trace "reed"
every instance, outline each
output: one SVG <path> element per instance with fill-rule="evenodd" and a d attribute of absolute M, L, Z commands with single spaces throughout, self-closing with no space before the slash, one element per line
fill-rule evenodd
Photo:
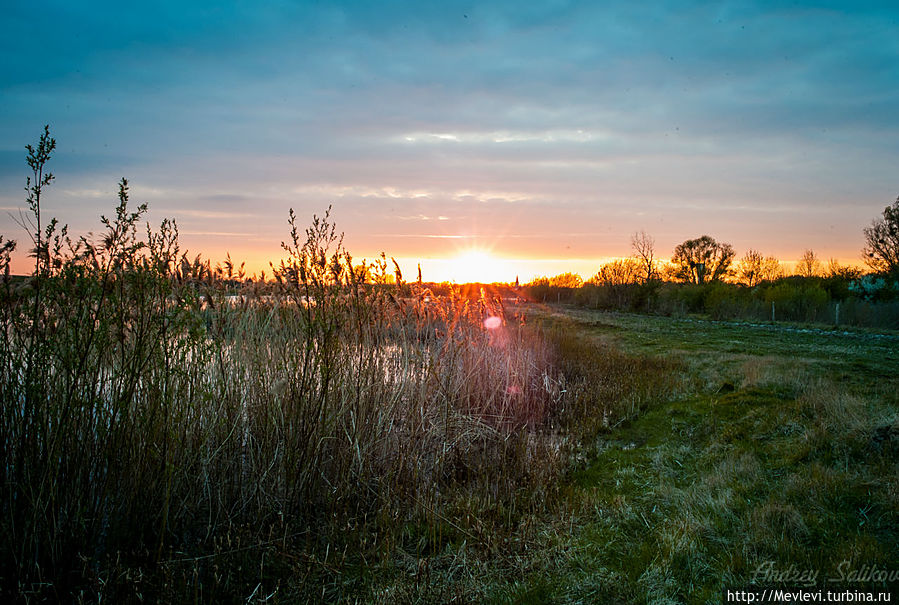
<path fill-rule="evenodd" d="M 495 556 L 521 524 L 553 507 L 558 483 L 579 436 L 634 410 L 647 396 L 610 386 L 635 368 L 584 343 L 576 352 L 562 330 L 533 325 L 489 291 L 467 296 L 452 288 L 440 296 L 420 283 L 405 283 L 397 266 L 390 280 L 386 256 L 358 268 L 326 212 L 303 231 L 290 211 L 284 261 L 272 266 L 272 280 L 249 279 L 229 258 L 220 267 L 181 251 L 175 222 L 140 229 L 146 206 L 131 209 L 127 183 L 122 180 L 114 217 L 101 219 L 101 235 L 73 239 L 53 221 L 40 228 L 40 190 L 33 201 L 35 272 L 25 280 L 9 276 L 10 241 L 0 251 L 0 371 L 2 484 L 0 498 L 0 588 L 4 596 L 22 600 L 211 601 L 260 598 L 274 592 L 337 601 L 357 589 L 345 584 L 404 552 L 422 557 L 454 546 Z M 51 183 L 41 172 L 53 147 L 47 139 L 35 164 L 35 182 Z"/>

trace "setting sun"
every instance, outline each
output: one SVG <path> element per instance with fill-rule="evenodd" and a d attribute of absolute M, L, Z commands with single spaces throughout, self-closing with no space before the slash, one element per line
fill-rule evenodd
<path fill-rule="evenodd" d="M 460 252 L 456 257 L 449 259 L 447 274 L 452 275 L 452 280 L 458 283 L 471 283 L 478 282 L 482 283 L 509 282 L 514 280 L 514 275 L 510 275 L 514 270 L 509 267 L 507 261 L 494 257 L 488 250 L 472 248 Z"/>
<path fill-rule="evenodd" d="M 899 0 L 762 1 L 296 2 L 9 2 L 0 21 L 0 458 L 0 602 L 156 602 L 546 602 L 889 601 L 899 590 L 899 116 Z"/>

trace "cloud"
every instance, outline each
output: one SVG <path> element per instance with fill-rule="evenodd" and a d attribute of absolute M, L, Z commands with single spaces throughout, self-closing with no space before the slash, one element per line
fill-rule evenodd
<path fill-rule="evenodd" d="M 641 226 L 672 232 L 672 238 L 784 218 L 784 227 L 818 238 L 825 220 L 844 226 L 831 240 L 845 247 L 895 193 L 895 159 L 899 146 L 899 40 L 895 35 L 899 9 L 892 3 L 656 2 L 645 3 L 517 2 L 244 3 L 226 2 L 205 6 L 167 1 L 133 6 L 14 1 L 5 5 L 0 35 L 0 184 L 11 199 L 20 191 L 26 174 L 23 148 L 48 121 L 60 145 L 52 164 L 60 188 L 48 198 L 70 214 L 107 215 L 121 175 L 131 179 L 133 200 L 150 202 L 153 211 L 179 215 L 186 226 L 237 239 L 250 219 L 259 233 L 282 230 L 287 207 L 319 215 L 331 202 L 363 246 L 387 246 L 390 234 L 412 241 L 417 224 L 442 239 L 462 234 L 532 241 L 511 236 L 545 230 L 563 241 L 576 233 L 602 233 L 583 257 L 627 252 L 626 234 Z M 397 219 L 406 229 L 388 228 Z"/>
<path fill-rule="evenodd" d="M 202 236 L 200 237 L 208 236 L 212 237 L 245 238 L 253 236 L 254 234 L 246 232 L 230 232 L 208 231 L 184 231 L 180 233 L 180 235 L 193 236 Z"/>
<path fill-rule="evenodd" d="M 438 221 L 444 221 L 449 220 L 449 217 L 443 216 L 435 216 L 437 217 L 423 215 L 422 213 L 417 215 L 409 216 L 396 216 L 395 219 L 403 221 L 423 221 L 425 222 L 437 220 Z"/>

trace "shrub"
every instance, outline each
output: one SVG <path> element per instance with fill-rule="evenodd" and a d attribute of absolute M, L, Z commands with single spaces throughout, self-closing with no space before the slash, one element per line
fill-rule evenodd
<path fill-rule="evenodd" d="M 807 284 L 803 279 L 789 279 L 765 289 L 765 302 L 769 305 L 774 302 L 775 310 L 775 315 L 778 320 L 787 320 L 809 322 L 829 320 L 829 297 L 826 291 L 816 283 Z"/>

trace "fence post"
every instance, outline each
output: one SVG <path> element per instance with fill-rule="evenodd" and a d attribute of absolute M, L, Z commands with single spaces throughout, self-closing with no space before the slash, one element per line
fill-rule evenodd
<path fill-rule="evenodd" d="M 774 322 L 776 321 L 775 316 L 775 303 L 776 302 L 772 301 L 771 306 L 771 321 Z"/>
<path fill-rule="evenodd" d="M 835 316 L 835 326 L 839 326 L 840 305 L 840 301 L 836 303 Z"/>

